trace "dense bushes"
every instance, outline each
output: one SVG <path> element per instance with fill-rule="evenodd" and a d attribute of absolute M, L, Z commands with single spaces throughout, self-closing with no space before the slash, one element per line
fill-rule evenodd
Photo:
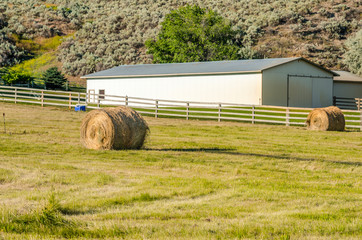
<path fill-rule="evenodd" d="M 23 51 L 17 47 L 16 46 L 14 41 L 8 37 L 6 31 L 0 30 L 0 67 L 13 65 L 14 64 L 18 63 L 25 55 L 24 51 Z"/>
<path fill-rule="evenodd" d="M 56 35 L 63 35 L 72 30 L 75 30 L 81 27 L 81 14 L 85 14 L 87 9 L 84 5 L 77 3 L 71 3 L 74 1 L 68 1 L 68 6 L 61 4 L 58 7 L 58 2 L 60 3 L 63 1 L 52 1 L 55 5 L 41 1 L 33 0 L 21 1 L 23 0 L 3 0 L 0 6 L 0 12 L 4 12 L 8 17 L 9 27 L 13 33 L 25 38 L 46 37 L 44 38 L 52 37 Z"/>
<path fill-rule="evenodd" d="M 321 30 L 326 32 L 331 38 L 338 39 L 345 38 L 346 34 L 351 32 L 353 28 L 354 29 L 357 28 L 357 24 L 354 22 L 348 22 L 343 19 L 336 19 L 336 20 L 321 22 L 320 26 Z"/>
<path fill-rule="evenodd" d="M 5 15 L 0 12 L 0 67 L 12 65 L 19 62 L 21 58 L 26 54 L 16 46 L 14 41 L 8 36 L 9 34 L 8 23 Z"/>
<path fill-rule="evenodd" d="M 361 30 L 357 32 L 355 36 L 353 36 L 347 40 L 346 45 L 348 49 L 346 53 L 345 52 L 345 57 L 344 61 L 350 71 L 359 75 L 362 76 L 362 30 Z"/>
<path fill-rule="evenodd" d="M 5 68 L 4 67 L 0 73 L 0 77 L 3 82 L 7 85 L 18 84 L 29 84 L 34 81 L 34 78 L 28 73 L 21 70 L 16 70 Z"/>

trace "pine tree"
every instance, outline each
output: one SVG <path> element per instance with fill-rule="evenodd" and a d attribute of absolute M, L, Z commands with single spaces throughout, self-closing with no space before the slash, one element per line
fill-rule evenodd
<path fill-rule="evenodd" d="M 42 80 L 43 80 L 46 87 L 46 89 L 62 89 L 64 86 L 67 80 L 64 76 L 60 71 L 58 71 L 57 67 L 54 67 L 50 68 L 43 73 Z"/>

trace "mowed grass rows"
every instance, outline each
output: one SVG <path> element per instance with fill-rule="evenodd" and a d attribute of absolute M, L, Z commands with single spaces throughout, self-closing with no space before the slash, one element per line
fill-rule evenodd
<path fill-rule="evenodd" d="M 67 238 L 90 239 L 227 239 L 358 239 L 362 238 L 361 198 L 362 132 L 330 132 L 308 131 L 301 127 L 290 127 L 267 125 L 254 125 L 242 123 L 221 123 L 206 121 L 190 121 L 171 119 L 158 119 L 147 117 L 151 132 L 144 149 L 123 151 L 98 151 L 85 149 L 80 144 L 80 123 L 85 114 L 60 108 L 0 103 L 0 115 L 6 114 L 6 134 L 1 120 L 0 135 L 0 239 L 58 239 Z"/>

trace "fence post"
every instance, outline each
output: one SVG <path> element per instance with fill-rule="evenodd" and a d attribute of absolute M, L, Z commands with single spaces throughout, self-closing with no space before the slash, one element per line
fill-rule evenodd
<path fill-rule="evenodd" d="M 15 105 L 17 102 L 17 88 L 15 88 Z"/>
<path fill-rule="evenodd" d="M 189 107 L 190 105 L 187 101 L 186 112 L 186 120 L 189 120 Z"/>
<path fill-rule="evenodd" d="M 125 106 L 128 106 L 128 96 L 126 96 L 125 99 Z"/>
<path fill-rule="evenodd" d="M 158 118 L 158 100 L 156 100 L 155 103 L 155 108 L 156 106 L 155 111 L 155 118 Z"/>
<path fill-rule="evenodd" d="M 252 124 L 256 123 L 255 122 L 255 106 L 252 106 Z"/>
<path fill-rule="evenodd" d="M 357 106 L 359 112 L 361 109 L 361 98 L 358 98 L 358 101 Z"/>
<path fill-rule="evenodd" d="M 219 103 L 218 108 L 218 122 L 221 122 L 221 107 L 222 107 L 221 103 Z"/>
<path fill-rule="evenodd" d="M 80 93 L 78 93 L 78 104 L 80 104 Z"/>
<path fill-rule="evenodd" d="M 97 98 L 97 108 L 100 108 L 100 103 L 101 101 L 98 93 Z"/>
<path fill-rule="evenodd" d="M 286 126 L 290 126 L 290 118 L 289 120 L 290 115 L 289 108 L 286 108 Z"/>
<path fill-rule="evenodd" d="M 45 106 L 44 105 L 44 92 L 42 89 L 41 94 L 41 107 Z"/>
<path fill-rule="evenodd" d="M 89 103 L 88 98 L 88 93 L 86 92 L 85 94 L 84 103 L 87 107 Z"/>
<path fill-rule="evenodd" d="M 72 99 L 71 93 L 69 93 L 69 109 L 71 109 Z"/>

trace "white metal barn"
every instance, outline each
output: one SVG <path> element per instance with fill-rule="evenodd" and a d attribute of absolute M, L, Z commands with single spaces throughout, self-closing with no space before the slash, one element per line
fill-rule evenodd
<path fill-rule="evenodd" d="M 356 75 L 346 71 L 333 71 L 339 75 L 339 76 L 334 77 L 334 96 L 338 97 L 349 98 L 362 98 L 362 77 L 360 77 Z"/>
<path fill-rule="evenodd" d="M 125 65 L 83 76 L 87 81 L 87 93 L 126 96 L 158 99 L 188 101 L 232 103 L 241 104 L 286 106 L 295 107 L 323 107 L 333 105 L 333 76 L 339 75 L 303 58 L 279 58 L 277 59 L 264 59 L 208 62 L 161 64 Z"/>

